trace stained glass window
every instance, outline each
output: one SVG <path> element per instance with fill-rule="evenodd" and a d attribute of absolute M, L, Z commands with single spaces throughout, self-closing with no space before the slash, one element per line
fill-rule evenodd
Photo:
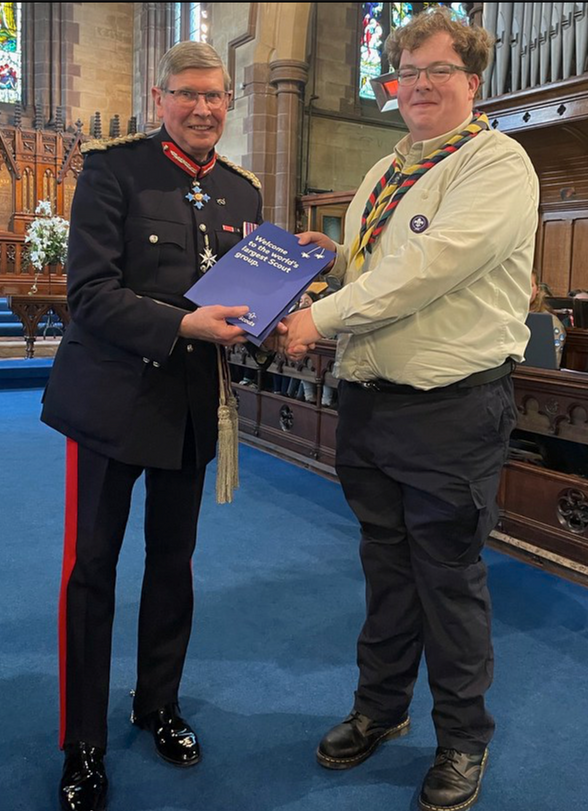
<path fill-rule="evenodd" d="M 415 4 L 411 3 L 400 3 L 394 2 L 390 4 L 391 6 L 391 27 L 395 28 L 403 25 L 411 19 L 415 12 L 413 8 Z M 427 3 L 423 5 L 437 5 L 435 4 Z"/>
<path fill-rule="evenodd" d="M 173 17 L 174 39 L 174 44 L 180 42 L 182 39 L 182 9 L 183 3 L 173 3 Z"/>
<path fill-rule="evenodd" d="M 196 3 L 190 3 L 190 28 L 189 39 L 193 40 L 206 42 L 208 38 L 208 29 L 207 10 L 201 7 L 204 4 Z"/>
<path fill-rule="evenodd" d="M 21 3 L 0 3 L 0 102 L 9 103 L 15 103 L 21 100 L 22 84 L 22 47 L 21 24 Z"/>
<path fill-rule="evenodd" d="M 385 61 L 384 48 L 384 41 L 390 30 L 406 24 L 412 17 L 419 13 L 428 11 L 439 6 L 446 6 L 451 8 L 454 19 L 462 19 L 468 22 L 468 15 L 465 3 L 424 2 L 414 3 L 362 3 L 362 16 L 360 38 L 360 53 L 359 92 L 360 98 L 369 99 L 375 98 L 369 79 L 380 75 L 389 69 Z"/>
<path fill-rule="evenodd" d="M 208 16 L 207 3 L 173 3 L 174 42 L 178 42 L 183 40 L 208 41 L 209 30 L 208 29 Z"/>
<path fill-rule="evenodd" d="M 391 27 L 394 28 L 406 24 L 414 15 L 423 11 L 427 11 L 440 6 L 445 6 L 451 8 L 453 19 L 459 19 L 468 20 L 468 14 L 463 3 L 432 2 L 412 3 L 396 3 L 394 2 L 390 4 L 390 17 Z"/>
<path fill-rule="evenodd" d="M 360 82 L 359 93 L 361 98 L 376 99 L 369 80 L 380 75 L 382 71 L 382 58 L 384 35 L 382 24 L 383 19 L 384 3 L 362 3 L 362 22 L 360 52 Z"/>

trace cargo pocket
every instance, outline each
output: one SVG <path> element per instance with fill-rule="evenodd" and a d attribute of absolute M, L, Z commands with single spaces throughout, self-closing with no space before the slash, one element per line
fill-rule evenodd
<path fill-rule="evenodd" d="M 500 473 L 470 482 L 470 490 L 473 502 L 478 512 L 478 519 L 474 535 L 472 539 L 471 548 L 463 559 L 465 563 L 476 561 L 490 533 L 494 528 L 498 519 L 498 506 L 496 501 L 500 477 Z"/>

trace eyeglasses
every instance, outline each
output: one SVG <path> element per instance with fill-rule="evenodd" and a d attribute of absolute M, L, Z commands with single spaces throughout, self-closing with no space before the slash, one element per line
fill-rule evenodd
<path fill-rule="evenodd" d="M 178 105 L 185 107 L 189 107 L 197 104 L 200 96 L 202 96 L 206 104 L 209 109 L 217 109 L 221 107 L 228 96 L 230 96 L 230 91 L 193 91 L 185 89 L 169 90 L 171 89 L 162 89 L 162 92 L 171 94 Z"/>
<path fill-rule="evenodd" d="M 467 73 L 473 73 L 467 68 L 452 64 L 436 63 L 424 68 L 408 67 L 397 70 L 396 77 L 400 85 L 405 87 L 415 85 L 423 72 L 426 74 L 428 80 L 435 85 L 446 83 L 458 70 Z"/>

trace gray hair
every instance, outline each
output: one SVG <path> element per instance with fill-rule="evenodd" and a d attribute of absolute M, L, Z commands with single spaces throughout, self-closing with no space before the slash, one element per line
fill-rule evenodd
<path fill-rule="evenodd" d="M 185 41 L 176 44 L 166 52 L 159 63 L 156 80 L 156 86 L 161 89 L 167 89 L 167 85 L 171 76 L 191 68 L 200 69 L 221 68 L 223 72 L 224 88 L 227 92 L 231 87 L 231 79 L 220 56 L 212 46 L 205 42 Z"/>

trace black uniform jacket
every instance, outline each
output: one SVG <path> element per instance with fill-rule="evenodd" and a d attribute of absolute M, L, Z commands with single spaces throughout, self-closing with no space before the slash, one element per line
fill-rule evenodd
<path fill-rule="evenodd" d="M 261 196 L 253 180 L 220 160 L 199 185 L 211 199 L 199 211 L 184 197 L 191 189 L 191 177 L 163 154 L 162 142 L 171 140 L 163 128 L 154 136 L 88 154 L 78 181 L 73 202 L 67 268 L 69 305 L 72 321 L 61 342 L 44 397 L 43 422 L 94 451 L 129 464 L 175 469 L 180 468 L 187 417 L 192 416 L 199 462 L 204 465 L 215 455 L 218 385 L 216 348 L 211 343 L 176 338 L 181 319 L 194 306 L 183 295 L 199 276 L 200 256 L 207 246 L 219 258 L 241 239 L 242 222 L 261 222 Z"/>

